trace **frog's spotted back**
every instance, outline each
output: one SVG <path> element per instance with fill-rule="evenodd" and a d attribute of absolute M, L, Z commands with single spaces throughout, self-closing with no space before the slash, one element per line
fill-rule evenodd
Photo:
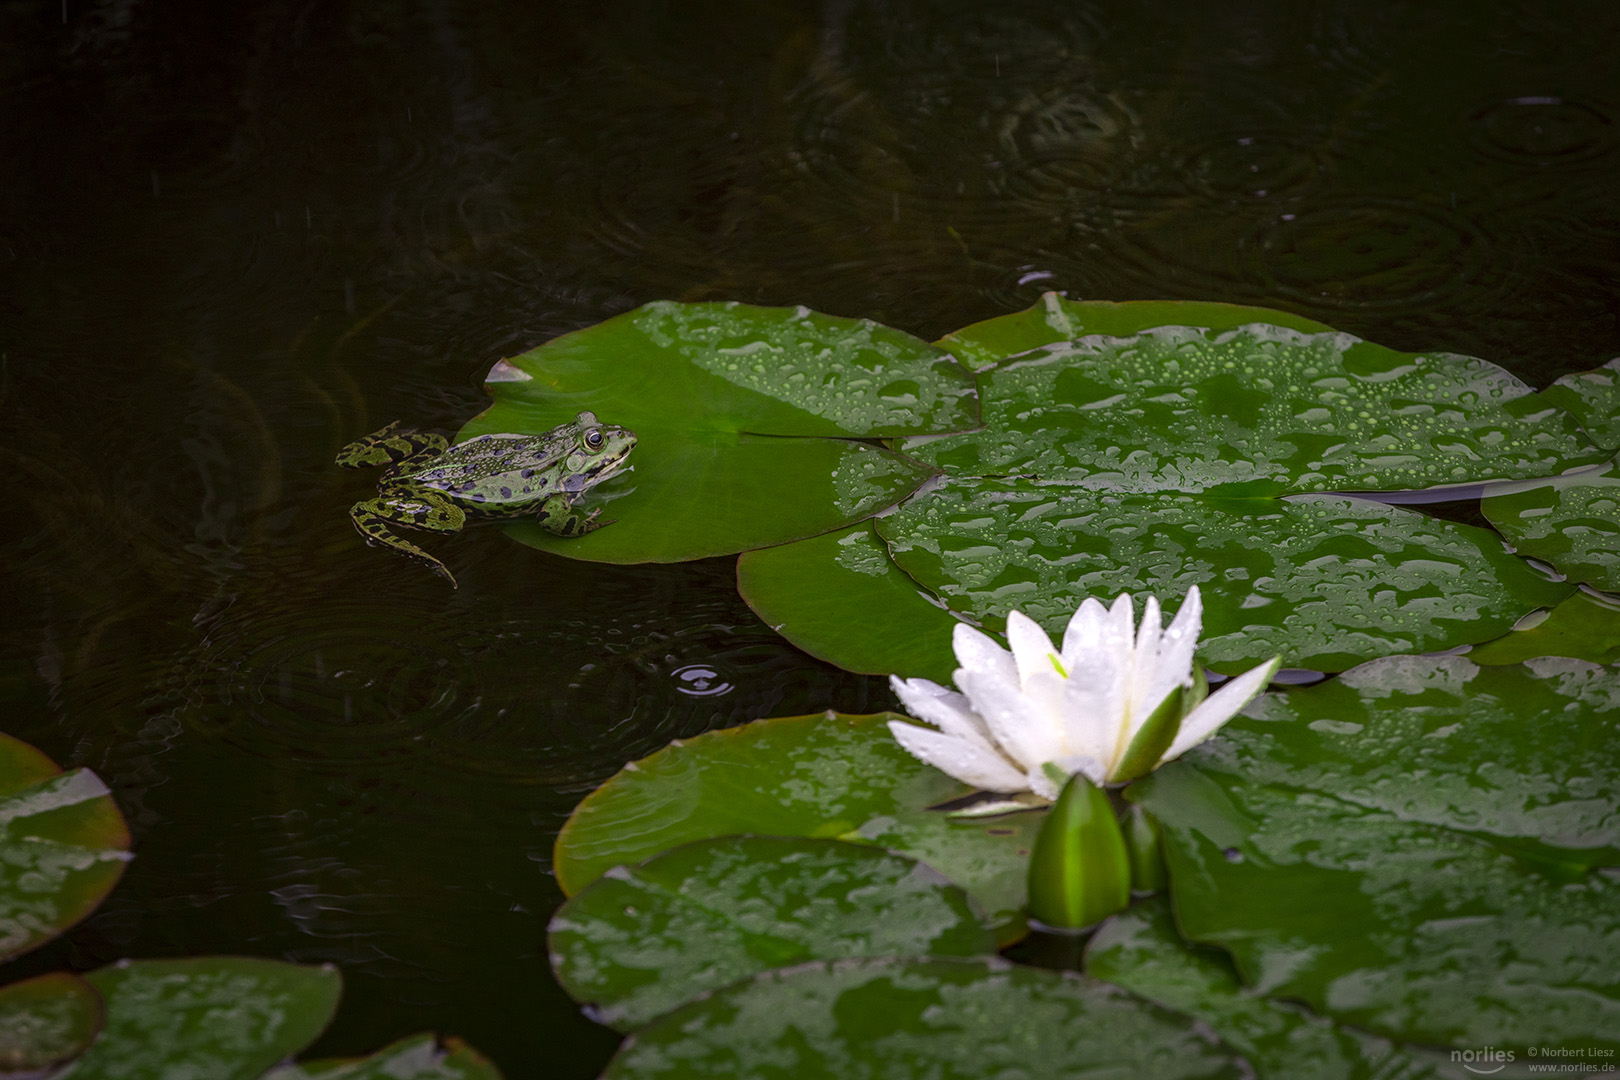
<path fill-rule="evenodd" d="M 454 585 L 454 578 L 440 560 L 391 532 L 390 525 L 440 532 L 458 532 L 469 520 L 517 518 L 533 514 L 540 526 L 562 537 L 575 537 L 613 522 L 597 520 L 600 508 L 582 514 L 577 507 L 587 490 L 622 471 L 637 439 L 631 430 L 602 423 L 589 411 L 579 413 L 575 420 L 540 435 L 491 433 L 451 447 L 442 436 L 401 427 L 397 422 L 346 446 L 336 457 L 343 467 L 386 466 L 375 498 L 356 503 L 350 512 L 357 528 L 370 544 L 388 547 L 423 562 Z"/>

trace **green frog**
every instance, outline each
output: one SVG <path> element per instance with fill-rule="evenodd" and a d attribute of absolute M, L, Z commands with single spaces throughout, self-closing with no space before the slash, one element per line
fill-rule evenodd
<path fill-rule="evenodd" d="M 582 513 L 579 503 L 587 490 L 624 470 L 637 436 L 625 428 L 600 423 L 592 412 L 580 412 L 575 420 L 540 435 L 486 434 L 451 447 L 443 436 L 404 428 L 396 422 L 341 449 L 335 463 L 344 467 L 388 466 L 379 481 L 377 497 L 355 503 L 350 512 L 356 526 L 372 546 L 387 546 L 421 561 L 455 586 L 455 578 L 440 560 L 391 531 L 390 525 L 440 532 L 457 532 L 469 521 L 509 519 L 532 516 L 548 531 L 562 537 L 577 537 L 613 522 L 599 519 L 600 507 Z"/>

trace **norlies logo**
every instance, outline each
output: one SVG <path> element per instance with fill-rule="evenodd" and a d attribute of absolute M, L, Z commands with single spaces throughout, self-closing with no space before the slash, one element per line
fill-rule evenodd
<path fill-rule="evenodd" d="M 1468 1071 L 1481 1075 L 1491 1075 L 1499 1072 L 1516 1059 L 1514 1052 L 1488 1046 L 1477 1050 L 1451 1050 L 1451 1060 L 1462 1064 Z"/>

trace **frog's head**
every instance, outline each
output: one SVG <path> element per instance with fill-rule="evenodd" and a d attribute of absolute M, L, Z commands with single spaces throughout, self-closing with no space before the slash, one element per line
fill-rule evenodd
<path fill-rule="evenodd" d="M 573 443 L 567 458 L 567 471 L 561 485 L 564 490 L 575 492 L 587 490 L 622 470 L 637 440 L 634 432 L 618 426 L 600 423 L 592 412 L 580 412 L 573 423 L 565 426 L 566 436 Z"/>

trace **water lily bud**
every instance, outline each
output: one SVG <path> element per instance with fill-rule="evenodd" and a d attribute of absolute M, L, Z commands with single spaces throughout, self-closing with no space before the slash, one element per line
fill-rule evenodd
<path fill-rule="evenodd" d="M 1053 928 L 1083 929 L 1124 908 L 1130 900 L 1131 874 L 1125 841 L 1108 794 L 1085 777 L 1077 773 L 1066 782 L 1040 828 L 1033 847 L 1028 872 L 1029 912 L 1033 918 Z"/>
<path fill-rule="evenodd" d="M 1168 887 L 1168 875 L 1163 853 L 1162 839 L 1158 824 L 1144 808 L 1135 804 L 1128 804 L 1121 822 L 1130 867 L 1132 892 L 1141 895 L 1160 891 Z"/>

